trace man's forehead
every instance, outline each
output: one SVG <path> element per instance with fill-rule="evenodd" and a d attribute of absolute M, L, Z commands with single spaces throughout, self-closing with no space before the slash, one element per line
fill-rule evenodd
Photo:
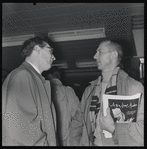
<path fill-rule="evenodd" d="M 107 48 L 107 44 L 110 42 L 103 42 L 102 44 L 101 42 L 97 49 L 97 51 L 101 50 L 102 49 Z"/>
<path fill-rule="evenodd" d="M 108 45 L 110 42 L 111 41 L 105 41 L 99 44 L 101 45 L 98 46 L 102 46 L 100 47 Z"/>

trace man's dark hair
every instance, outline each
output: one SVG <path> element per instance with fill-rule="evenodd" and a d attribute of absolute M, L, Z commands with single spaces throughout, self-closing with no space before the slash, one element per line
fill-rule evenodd
<path fill-rule="evenodd" d="M 38 46 L 42 47 L 42 48 L 46 46 L 46 42 L 47 43 L 49 42 L 45 39 L 40 37 L 35 37 L 30 39 L 29 39 L 24 42 L 22 46 L 21 56 L 24 57 L 30 56 L 34 48 L 34 46 L 38 45 Z"/>

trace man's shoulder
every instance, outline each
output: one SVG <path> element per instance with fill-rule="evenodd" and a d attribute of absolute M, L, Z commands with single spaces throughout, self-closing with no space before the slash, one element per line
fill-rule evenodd
<path fill-rule="evenodd" d="M 122 81 L 120 82 L 125 81 L 131 86 L 131 85 L 135 86 L 133 85 L 137 86 L 140 85 L 138 86 L 142 86 L 141 82 L 138 81 L 133 78 L 126 73 L 125 71 L 121 70 L 119 74 L 119 78 L 120 80 L 118 81 Z"/>
<path fill-rule="evenodd" d="M 129 76 L 128 77 L 128 85 L 134 89 L 137 88 L 144 88 L 141 82 L 140 82 Z"/>
<path fill-rule="evenodd" d="M 19 67 L 15 69 L 9 73 L 9 74 L 5 80 L 3 84 L 3 86 L 4 90 L 6 86 L 9 85 L 9 90 L 12 89 L 14 89 L 14 87 L 21 85 L 27 84 L 25 83 L 28 82 L 30 83 L 30 79 L 29 78 L 31 77 L 27 77 L 30 75 L 27 75 L 27 71 L 24 69 L 20 69 Z"/>
<path fill-rule="evenodd" d="M 97 83 L 98 79 L 95 80 L 94 79 L 91 83 L 90 81 L 90 85 L 88 85 L 85 89 L 83 94 L 83 98 L 88 98 L 86 97 L 90 95 L 88 94 L 91 94 Z"/>
<path fill-rule="evenodd" d="M 27 69 L 19 67 L 17 68 L 16 69 L 12 71 L 11 75 L 14 75 L 16 77 L 23 77 L 27 76 L 27 78 L 30 73 Z"/>
<path fill-rule="evenodd" d="M 75 94 L 75 93 L 74 89 L 70 86 L 65 86 L 66 90 L 70 93 Z"/>
<path fill-rule="evenodd" d="M 12 78 L 17 77 L 22 74 L 23 74 L 25 70 L 20 70 L 19 67 L 13 70 L 8 74 L 7 78 L 11 78 L 14 77 Z"/>
<path fill-rule="evenodd" d="M 138 81 L 128 75 L 125 80 L 125 84 L 127 89 L 128 94 L 131 94 L 129 95 L 133 94 L 132 95 L 138 93 L 141 93 L 139 92 L 143 93 L 144 91 L 144 87 L 141 82 Z"/>
<path fill-rule="evenodd" d="M 98 79 L 96 79 L 94 80 L 90 82 L 89 83 L 91 84 L 86 87 L 87 91 L 88 90 L 93 88 L 97 83 Z"/>
<path fill-rule="evenodd" d="M 30 81 L 32 77 L 30 73 L 25 67 L 20 67 L 20 66 L 14 69 L 14 70 L 10 72 L 6 79 L 10 82 L 8 83 L 13 83 L 21 81 L 22 82 L 24 82 L 28 80 L 29 81 Z M 35 77 L 35 75 L 32 76 Z"/>

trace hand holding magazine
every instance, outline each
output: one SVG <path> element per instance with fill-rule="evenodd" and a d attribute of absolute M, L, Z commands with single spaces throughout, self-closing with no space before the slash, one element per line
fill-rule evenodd
<path fill-rule="evenodd" d="M 114 121 L 114 122 L 119 123 L 123 123 L 136 122 L 137 117 L 138 105 L 140 100 L 141 94 L 142 93 L 138 93 L 136 94 L 131 96 L 117 95 L 108 95 L 104 94 L 103 97 L 103 112 L 105 117 L 107 114 L 106 110 L 108 106 L 110 109 L 110 113 Z M 103 131 L 106 138 L 111 138 L 112 136 L 112 134 L 107 131 Z"/>

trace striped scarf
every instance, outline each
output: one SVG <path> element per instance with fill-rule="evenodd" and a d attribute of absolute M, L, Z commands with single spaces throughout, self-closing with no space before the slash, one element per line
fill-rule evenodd
<path fill-rule="evenodd" d="M 92 127 L 93 132 L 95 128 L 95 121 L 96 119 L 101 106 L 101 84 L 103 80 L 103 76 L 101 75 L 98 80 L 97 86 L 98 88 L 96 91 L 95 89 L 96 95 L 93 95 L 91 100 L 90 109 L 91 117 L 90 115 L 91 119 Z M 120 68 L 118 65 L 113 71 L 113 73 L 106 88 L 105 93 L 106 94 L 117 95 L 117 87 L 116 83 L 117 77 L 119 75 L 117 75 L 120 69 Z"/>

